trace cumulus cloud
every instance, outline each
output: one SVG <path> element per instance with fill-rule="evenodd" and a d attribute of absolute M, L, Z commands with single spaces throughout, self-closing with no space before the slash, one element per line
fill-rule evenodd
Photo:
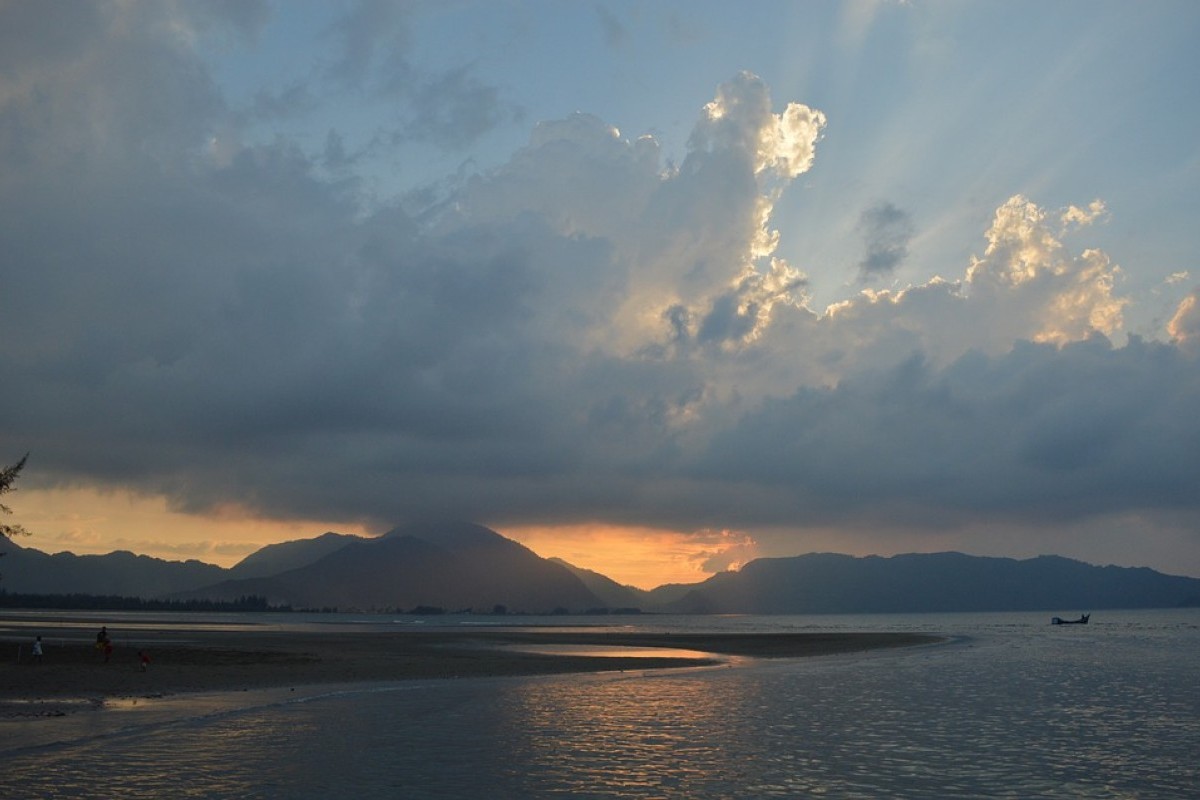
<path fill-rule="evenodd" d="M 1088 226 L 1099 220 L 1107 219 L 1109 215 L 1105 203 L 1099 199 L 1095 199 L 1085 209 L 1070 204 L 1061 214 L 1061 221 L 1064 228 L 1075 226 Z"/>
<path fill-rule="evenodd" d="M 1014 333 L 1018 336 L 1030 336 L 1036 341 L 1048 341 L 1061 344 L 1078 339 L 1094 331 L 1108 335 L 1115 333 L 1122 325 L 1122 308 L 1128 302 L 1113 293 L 1118 269 L 1104 252 L 1090 248 L 1077 257 L 1068 256 L 1062 241 L 1048 227 L 1046 211 L 1022 196 L 1014 196 L 998 209 L 993 223 L 987 234 L 988 245 L 982 258 L 974 258 L 967 275 L 971 293 L 993 297 L 999 310 L 1033 329 Z"/>
<path fill-rule="evenodd" d="M 0 438 L 37 455 L 42 484 L 118 486 L 169 498 L 174 508 L 202 512 L 230 504 L 278 518 L 358 521 L 381 529 L 409 517 L 452 514 L 500 525 L 600 521 L 683 530 L 747 531 L 712 545 L 705 566 L 729 566 L 753 554 L 754 526 L 951 525 L 970 519 L 1072 519 L 1150 509 L 1196 515 L 1200 472 L 1196 355 L 1181 345 L 1196 337 L 1195 294 L 1179 308 L 1167 342 L 1112 343 L 1123 333 L 1118 267 L 1102 252 L 1071 241 L 1104 215 L 1102 204 L 1051 212 L 1020 196 L 1001 202 L 975 256 L 958 274 L 893 291 L 866 291 L 824 310 L 809 308 L 807 275 L 778 254 L 776 202 L 816 159 L 826 117 L 799 102 L 778 106 L 762 80 L 745 72 L 722 84 L 700 111 L 683 161 L 665 164 L 657 142 L 583 113 L 534 125 L 528 143 L 495 168 L 448 183 L 424 206 L 420 196 L 365 206 L 344 181 L 327 179 L 325 165 L 353 171 L 356 161 L 336 135 L 315 157 L 284 136 L 250 146 L 228 137 L 218 159 L 210 144 L 236 118 L 188 39 L 165 38 L 147 23 L 125 28 L 92 21 L 48 33 L 62 58 L 0 50 L 8 65 L 0 92 L 0 367 L 10 387 L 0 398 Z M 387 3 L 369 6 L 339 31 L 346 45 L 331 74 L 350 85 L 382 87 L 385 75 L 403 77 L 403 21 Z M 467 139 L 497 122 L 488 88 L 463 71 L 424 107 L 410 90 L 400 100 L 434 123 L 421 136 L 458 128 Z M 916 224 L 894 205 L 864 216 L 864 234 L 881 272 L 898 264 Z M 1 31 L 28 6 L 0 9 Z"/>
<path fill-rule="evenodd" d="M 1183 344 L 1194 345 L 1200 341 L 1200 289 L 1196 289 L 1180 302 L 1175 314 L 1168 325 L 1168 332 L 1174 340 Z"/>
<path fill-rule="evenodd" d="M 701 119 L 693 131 L 691 141 L 695 149 L 736 153 L 751 159 L 755 175 L 771 170 L 786 178 L 793 178 L 811 168 L 815 153 L 815 146 L 826 123 L 825 114 L 798 103 L 789 103 L 782 114 L 773 114 L 769 93 L 761 79 L 750 73 L 744 72 L 718 88 L 717 96 L 704 107 Z"/>
<path fill-rule="evenodd" d="M 691 560 L 698 563 L 701 570 L 706 573 L 725 571 L 734 571 L 760 555 L 758 545 L 753 537 L 741 532 L 729 530 L 704 530 L 690 534 L 689 538 L 703 548 L 692 556 Z"/>

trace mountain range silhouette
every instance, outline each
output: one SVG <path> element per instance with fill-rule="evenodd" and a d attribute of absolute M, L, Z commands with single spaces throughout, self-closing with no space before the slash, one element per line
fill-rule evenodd
<path fill-rule="evenodd" d="M 178 563 L 120 551 L 101 556 L 46 553 L 5 540 L 1 590 L 20 593 L 121 595 L 146 598 L 231 600 L 247 596 L 265 597 L 271 604 L 306 609 L 403 612 L 416 609 L 486 613 L 578 613 L 608 610 L 701 614 L 875 613 L 1179 607 L 1200 605 L 1200 579 L 1162 574 L 1151 569 L 1092 565 L 1055 555 L 1022 560 L 947 553 L 857 557 L 826 553 L 754 560 L 736 572 L 722 572 L 700 583 L 665 585 L 649 591 L 617 583 L 601 574 L 555 559 L 544 559 L 522 545 L 478 524 L 453 521 L 403 524 L 376 538 L 328 532 L 313 538 L 268 545 L 227 569 L 193 560 Z"/>

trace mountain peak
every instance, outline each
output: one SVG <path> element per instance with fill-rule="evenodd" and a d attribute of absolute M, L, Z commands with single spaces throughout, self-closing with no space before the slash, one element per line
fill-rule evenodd
<path fill-rule="evenodd" d="M 412 537 L 451 550 L 483 546 L 493 546 L 504 543 L 516 545 L 517 543 L 484 526 L 465 521 L 455 520 L 446 521 L 424 521 L 401 524 L 391 529 L 380 538 Z"/>
<path fill-rule="evenodd" d="M 601 605 L 596 596 L 567 569 L 541 558 L 518 543 L 484 527 L 466 522 L 419 523 L 401 525 L 379 537 L 354 541 L 303 567 L 261 578 L 226 581 L 194 592 L 190 596 L 222 599 L 250 594 L 265 596 L 272 602 L 296 607 L 394 611 L 423 606 L 455 610 L 472 608 L 486 614 L 498 607 L 515 610 L 547 612 L 559 608 L 582 610 Z"/>

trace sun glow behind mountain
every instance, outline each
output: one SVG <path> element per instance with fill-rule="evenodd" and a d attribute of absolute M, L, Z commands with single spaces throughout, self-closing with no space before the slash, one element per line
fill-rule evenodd
<path fill-rule="evenodd" d="M 20 497 L 24 507 L 36 510 L 21 517 L 39 535 L 20 544 L 51 553 L 67 551 L 81 555 L 126 550 L 168 560 L 196 559 L 228 568 L 264 545 L 316 536 L 326 531 L 367 536 L 377 533 L 361 526 L 314 520 L 270 521 L 233 509 L 214 516 L 193 515 L 169 509 L 162 498 L 142 497 L 123 491 L 103 491 L 76 489 L 22 491 Z M 496 528 L 500 533 L 527 546 L 541 556 L 562 558 L 576 566 L 596 571 L 620 583 L 648 589 L 667 583 L 695 583 L 722 569 L 734 568 L 755 556 L 754 542 L 747 536 L 726 531 L 686 533 L 635 527 L 596 524 L 576 526 Z"/>
<path fill-rule="evenodd" d="M 687 533 L 639 527 L 594 524 L 554 527 L 520 527 L 500 532 L 520 542 L 544 557 L 560 558 L 574 565 L 598 572 L 618 582 L 644 589 L 651 589 L 667 583 L 696 583 L 721 570 L 734 569 L 757 555 L 755 543 L 748 535 L 727 531 L 703 531 Z"/>

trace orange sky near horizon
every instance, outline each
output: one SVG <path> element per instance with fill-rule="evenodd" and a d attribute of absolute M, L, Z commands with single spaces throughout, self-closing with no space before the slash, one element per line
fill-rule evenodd
<path fill-rule="evenodd" d="M 835 552 L 856 556 L 956 550 L 979 556 L 1026 558 L 1051 553 L 1099 565 L 1150 567 L 1166 573 L 1200 577 L 1200 567 L 1171 556 L 1191 541 L 1192 531 L 1184 527 L 1144 543 L 1139 560 L 1121 558 L 1128 530 L 1137 530 L 1142 523 L 1134 514 L 1104 528 L 1088 521 L 1077 524 L 1087 530 L 1087 550 L 1047 545 L 1047 531 L 1022 532 L 1000 527 L 979 526 L 968 533 L 982 544 L 969 548 L 943 530 L 908 531 L 903 538 L 882 538 L 839 528 L 812 528 L 751 534 L 726 530 L 678 531 L 601 523 L 550 526 L 482 523 L 547 558 L 557 557 L 621 583 L 648 590 L 669 583 L 699 583 L 720 570 L 735 568 L 756 558 L 794 556 L 812 552 Z M 94 488 L 31 489 L 19 486 L 2 499 L 14 512 L 3 521 L 21 525 L 33 534 L 17 543 L 49 553 L 106 554 L 118 549 L 169 560 L 195 559 L 228 568 L 265 545 L 315 537 L 327 531 L 368 536 L 384 533 L 352 523 L 314 520 L 269 520 L 235 508 L 209 515 L 193 515 L 171 510 L 164 497 L 139 495 L 125 490 L 102 491 Z M 1058 533 L 1075 533 L 1061 522 Z"/>
<path fill-rule="evenodd" d="M 263 520 L 237 508 L 206 516 L 182 513 L 170 509 L 164 497 L 141 496 L 124 490 L 102 491 L 92 488 L 61 488 L 57 489 L 22 489 L 6 498 L 14 513 L 8 520 L 23 525 L 33 536 L 21 539 L 18 544 L 51 553 L 100 554 L 123 550 L 169 560 L 195 559 L 228 568 L 263 546 L 290 540 L 312 538 L 330 530 L 346 534 L 375 535 L 382 533 L 354 524 L 315 520 Z M 729 565 L 744 563 L 754 556 L 754 542 L 745 535 L 722 531 L 679 532 L 641 527 L 623 527 L 596 523 L 564 526 L 489 527 L 535 551 L 539 556 L 561 558 L 576 566 L 599 572 L 619 583 L 649 589 L 668 583 L 697 583 Z M 705 569 L 710 561 L 721 566 Z"/>
<path fill-rule="evenodd" d="M 698 583 L 723 568 L 736 567 L 752 559 L 756 551 L 753 541 L 745 535 L 726 531 L 704 531 L 689 533 L 642 527 L 622 527 L 599 523 L 565 526 L 530 526 L 499 531 L 544 557 L 558 557 L 576 566 L 596 571 L 620 583 L 643 589 L 652 589 L 667 583 Z M 710 560 L 720 563 L 721 567 L 705 566 Z"/>

